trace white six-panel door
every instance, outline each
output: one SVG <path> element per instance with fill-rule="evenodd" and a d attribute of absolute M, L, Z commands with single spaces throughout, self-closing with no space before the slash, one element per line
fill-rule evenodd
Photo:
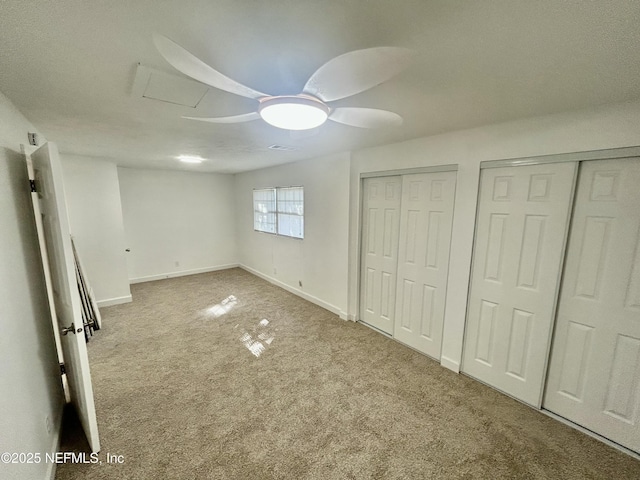
<path fill-rule="evenodd" d="M 540 406 L 546 364 L 553 321 L 555 299 L 560 274 L 575 171 L 575 163 L 565 163 L 483 169 L 482 173 L 474 249 L 474 257 L 469 298 L 462 371 L 531 405 Z"/>
<path fill-rule="evenodd" d="M 393 331 L 393 317 L 395 309 L 395 298 L 401 193 L 401 176 L 364 179 L 363 186 L 362 230 L 360 290 L 360 320 L 390 335 Z"/>
<path fill-rule="evenodd" d="M 551 359 L 544 402 L 545 408 L 640 453 L 640 159 L 591 161 L 582 164 L 560 298 Z"/>
<path fill-rule="evenodd" d="M 44 240 L 51 273 L 52 287 L 58 328 L 68 330 L 61 340 L 71 398 L 92 451 L 97 453 L 100 449 L 100 445 L 90 369 L 83 324 L 80 299 L 75 281 L 73 255 L 64 190 L 61 165 L 56 146 L 51 143 L 46 143 L 31 154 L 42 221 Z"/>
<path fill-rule="evenodd" d="M 434 358 L 440 359 L 448 270 L 456 175 L 455 171 L 405 175 L 402 178 L 402 195 L 396 300 L 396 310 L 394 326 L 394 338 Z"/>

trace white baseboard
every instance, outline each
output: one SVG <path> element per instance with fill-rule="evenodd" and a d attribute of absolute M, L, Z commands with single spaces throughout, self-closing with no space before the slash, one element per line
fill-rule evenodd
<path fill-rule="evenodd" d="M 460 373 L 460 363 L 449 358 L 444 356 L 441 356 L 440 362 L 442 366 L 457 373 Z"/>
<path fill-rule="evenodd" d="M 112 298 L 108 299 L 100 300 L 96 302 L 99 308 L 111 306 L 126 303 L 132 302 L 132 297 L 131 295 L 127 295 L 125 296 Z"/>
<path fill-rule="evenodd" d="M 347 312 L 340 310 L 339 313 L 339 317 L 343 320 L 349 320 L 349 316 Z"/>
<path fill-rule="evenodd" d="M 340 308 L 326 302 L 301 290 L 286 284 L 276 279 L 243 264 L 240 264 L 239 267 L 244 270 L 294 294 L 331 312 L 344 319 L 346 314 Z"/>
<path fill-rule="evenodd" d="M 134 278 L 129 279 L 130 284 L 142 283 L 152 281 L 160 280 L 164 279 L 197 274 L 239 267 L 239 264 L 227 264 L 223 265 L 187 270 L 179 271 L 147 276 Z"/>

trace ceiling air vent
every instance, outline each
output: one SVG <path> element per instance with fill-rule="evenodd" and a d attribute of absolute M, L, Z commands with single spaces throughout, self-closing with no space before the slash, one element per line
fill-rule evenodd
<path fill-rule="evenodd" d="M 280 151 L 294 151 L 298 149 L 296 147 L 288 146 L 274 144 L 267 147 L 270 149 Z"/>

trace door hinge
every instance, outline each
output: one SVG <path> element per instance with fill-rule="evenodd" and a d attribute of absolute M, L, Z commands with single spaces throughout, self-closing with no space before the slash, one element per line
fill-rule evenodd
<path fill-rule="evenodd" d="M 36 184 L 35 180 L 31 179 L 29 180 L 30 186 L 30 191 L 33 192 L 37 192 L 36 185 Z"/>
<path fill-rule="evenodd" d="M 66 374 L 66 370 L 65 365 L 64 363 L 59 363 L 60 370 L 60 374 L 62 375 Z"/>

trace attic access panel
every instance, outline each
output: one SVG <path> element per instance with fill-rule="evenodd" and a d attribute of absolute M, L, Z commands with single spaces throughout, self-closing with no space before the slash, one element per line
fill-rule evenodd
<path fill-rule="evenodd" d="M 188 107 L 196 108 L 210 88 L 198 82 L 164 72 L 139 64 L 138 63 L 132 92 L 133 96 L 139 98 L 145 98 Z"/>

